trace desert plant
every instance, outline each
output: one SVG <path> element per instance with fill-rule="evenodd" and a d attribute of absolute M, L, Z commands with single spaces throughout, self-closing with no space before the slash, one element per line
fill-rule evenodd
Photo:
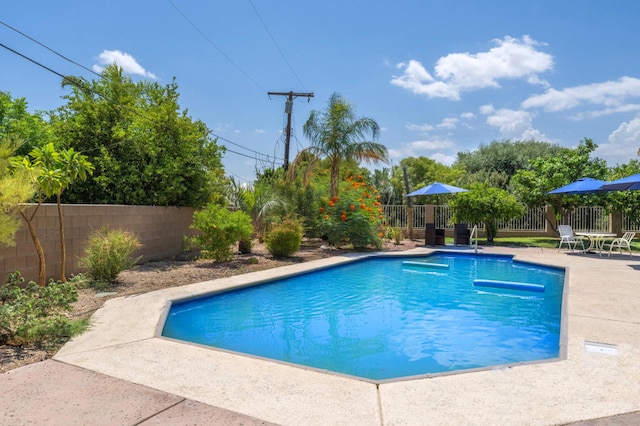
<path fill-rule="evenodd" d="M 134 258 L 134 253 L 141 245 L 133 233 L 120 230 L 112 230 L 106 226 L 90 235 L 85 255 L 81 260 L 81 264 L 87 269 L 88 274 L 94 281 L 114 283 L 119 273 L 134 266 L 140 260 L 141 256 Z"/>
<path fill-rule="evenodd" d="M 10 274 L 0 288 L 0 344 L 19 345 L 38 342 L 49 342 L 70 337 L 75 333 L 76 324 L 64 314 L 71 309 L 71 304 L 77 300 L 77 288 L 71 283 L 51 282 L 42 288 L 32 281 L 26 284 L 18 271 Z"/>
<path fill-rule="evenodd" d="M 271 255 L 277 258 L 284 257 L 289 257 L 299 249 L 303 235 L 303 226 L 299 220 L 293 218 L 289 218 L 284 220 L 278 225 L 271 229 L 267 235 L 266 242 L 267 248 Z"/>
<path fill-rule="evenodd" d="M 193 240 L 203 251 L 203 256 L 214 259 L 219 262 L 230 260 L 233 256 L 232 247 L 237 241 L 249 239 L 253 233 L 253 229 L 250 216 L 243 212 L 239 211 L 232 212 L 221 206 L 214 204 L 209 204 L 205 209 L 195 212 L 193 216 L 194 220 L 191 227 L 200 231 L 200 234 L 194 237 Z"/>
<path fill-rule="evenodd" d="M 402 228 L 400 227 L 393 227 L 389 228 L 389 236 L 391 240 L 393 240 L 395 245 L 399 245 L 401 244 L 403 239 L 403 235 Z"/>

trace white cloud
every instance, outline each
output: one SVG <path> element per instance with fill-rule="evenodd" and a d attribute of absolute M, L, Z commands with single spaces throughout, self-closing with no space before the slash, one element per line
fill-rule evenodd
<path fill-rule="evenodd" d="M 483 105 L 479 107 L 479 112 L 484 115 L 487 115 L 492 113 L 496 110 L 495 109 L 492 104 L 486 104 L 488 105 Z"/>
<path fill-rule="evenodd" d="M 232 124 L 228 123 L 226 123 L 216 122 L 218 123 L 214 123 L 213 130 L 216 132 L 228 132 L 232 130 Z"/>
<path fill-rule="evenodd" d="M 254 130 L 256 134 L 264 134 L 265 132 L 265 130 L 261 129 L 256 129 Z"/>
<path fill-rule="evenodd" d="M 437 128 L 442 129 L 455 129 L 457 124 L 459 120 L 456 118 L 446 118 L 441 121 L 441 123 L 437 125 Z"/>
<path fill-rule="evenodd" d="M 429 157 L 430 159 L 442 164 L 447 165 L 449 166 L 453 164 L 457 158 L 457 156 L 453 156 L 441 153 L 438 153 L 434 154 Z"/>
<path fill-rule="evenodd" d="M 573 115 L 568 118 L 576 121 L 580 121 L 586 119 L 590 119 L 610 115 L 621 113 L 632 112 L 640 111 L 640 104 L 628 104 L 613 108 L 607 108 L 600 110 L 594 111 L 580 112 Z"/>
<path fill-rule="evenodd" d="M 468 121 L 473 120 L 476 116 L 477 115 L 471 112 L 468 112 L 460 114 L 460 118 L 463 120 L 460 124 L 464 127 L 468 129 L 473 130 L 474 128 Z"/>
<path fill-rule="evenodd" d="M 434 126 L 433 126 L 429 124 L 418 124 L 408 123 L 404 126 L 409 130 L 416 131 L 426 133 L 434 129 Z"/>
<path fill-rule="evenodd" d="M 454 87 L 450 87 L 447 83 L 436 81 L 422 65 L 419 61 L 412 60 L 407 64 L 399 64 L 397 68 L 404 69 L 403 75 L 392 79 L 391 83 L 405 89 L 414 94 L 425 95 L 429 97 L 439 97 L 459 100 L 459 93 Z"/>
<path fill-rule="evenodd" d="M 453 100 L 459 100 L 461 92 L 476 90 L 484 88 L 500 88 L 499 79 L 523 79 L 531 84 L 548 84 L 538 76 L 541 73 L 553 68 L 553 56 L 535 49 L 541 44 L 526 36 L 518 39 L 507 36 L 503 39 L 494 40 L 495 46 L 488 51 L 475 54 L 465 53 L 453 53 L 438 59 L 434 68 L 435 77 L 431 75 L 419 61 L 411 60 L 408 64 L 400 63 L 397 67 L 404 71 L 402 75 L 392 79 L 391 84 L 401 87 L 414 94 L 425 95 L 431 98 L 438 97 Z"/>
<path fill-rule="evenodd" d="M 640 151 L 640 117 L 636 117 L 630 121 L 621 123 L 619 127 L 610 134 L 608 138 L 608 143 L 599 145 L 594 154 L 599 157 L 607 160 L 608 163 L 616 163 L 621 164 L 629 162 L 632 159 L 638 159 L 638 154 Z"/>
<path fill-rule="evenodd" d="M 522 103 L 522 108 L 542 108 L 546 111 L 557 112 L 577 107 L 584 103 L 606 107 L 608 109 L 621 107 L 628 98 L 640 97 L 640 79 L 631 77 L 623 77 L 615 81 L 608 81 L 601 83 L 596 83 L 566 88 L 561 90 L 551 89 L 547 90 L 544 94 L 531 96 Z"/>
<path fill-rule="evenodd" d="M 101 65 L 93 65 L 93 70 L 100 73 L 104 70 L 104 66 L 108 65 L 115 64 L 122 68 L 125 73 L 139 75 L 156 80 L 157 79 L 156 75 L 146 70 L 138 63 L 134 57 L 127 53 L 116 50 L 111 51 L 109 50 L 105 50 L 98 56 L 99 64 Z"/>
<path fill-rule="evenodd" d="M 491 126 L 498 128 L 502 137 L 510 139 L 525 140 L 534 139 L 540 141 L 549 140 L 546 136 L 532 126 L 532 121 L 533 117 L 531 113 L 521 110 L 502 109 L 496 110 L 491 105 L 487 105 L 480 108 L 481 112 L 487 116 L 486 122 Z"/>
<path fill-rule="evenodd" d="M 402 159 L 408 157 L 426 157 L 447 165 L 452 164 L 455 160 L 457 151 L 456 144 L 452 141 L 444 139 L 435 139 L 433 140 L 419 140 L 404 144 L 398 149 L 389 148 L 389 157 L 392 159 Z"/>
<path fill-rule="evenodd" d="M 457 124 L 460 120 L 457 118 L 444 118 L 440 123 L 436 125 L 426 124 L 421 124 L 407 123 L 405 126 L 406 129 L 419 132 L 425 134 L 436 129 L 455 129 Z"/>

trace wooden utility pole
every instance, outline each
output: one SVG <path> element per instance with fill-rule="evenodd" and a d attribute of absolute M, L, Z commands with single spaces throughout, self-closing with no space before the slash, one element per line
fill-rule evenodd
<path fill-rule="evenodd" d="M 268 96 L 274 95 L 287 96 L 287 100 L 285 104 L 285 112 L 287 115 L 287 125 L 286 129 L 285 150 L 284 163 L 283 167 L 285 172 L 288 170 L 289 160 L 289 152 L 291 132 L 291 119 L 293 104 L 293 99 L 296 97 L 307 97 L 309 103 L 311 97 L 314 97 L 314 93 L 298 93 L 291 91 L 289 92 L 268 92 Z"/>

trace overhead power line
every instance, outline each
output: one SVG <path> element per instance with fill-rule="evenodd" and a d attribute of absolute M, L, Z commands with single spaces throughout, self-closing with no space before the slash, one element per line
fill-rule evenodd
<path fill-rule="evenodd" d="M 267 91 L 254 79 L 243 69 L 237 64 L 219 47 L 181 10 L 170 0 L 167 0 L 172 7 L 202 36 L 207 40 L 209 44 L 213 46 L 225 59 L 239 71 L 248 79 L 261 90 L 265 93 Z"/>
<path fill-rule="evenodd" d="M 69 77 L 62 74 L 27 56 L 3 44 L 2 47 L 60 77 L 65 81 L 83 89 L 89 91 L 113 104 L 129 110 L 145 118 L 150 119 L 139 112 L 121 104 L 90 88 Z M 1 24 L 24 37 L 46 49 L 61 58 L 103 79 L 103 75 L 71 59 L 40 41 L 10 25 L 0 20 Z M 215 136 L 239 147 L 263 156 L 269 158 L 269 155 L 252 150 L 241 145 L 216 135 Z M 240 155 L 245 155 L 228 149 L 229 152 Z"/>
<path fill-rule="evenodd" d="M 98 73 L 93 70 L 88 68 L 81 64 L 70 59 L 53 49 L 41 42 L 28 35 L 17 29 L 2 21 L 0 21 L 0 25 L 1 24 L 35 43 L 48 50 L 63 59 L 97 76 L 102 78 L 102 75 Z"/>
<path fill-rule="evenodd" d="M 272 157 L 267 154 L 262 153 L 245 147 L 232 141 L 228 139 L 218 135 L 213 132 L 208 132 L 215 137 L 223 141 L 239 147 L 258 155 L 265 157 L 267 158 L 265 159 L 271 160 Z M 273 157 L 274 160 L 284 161 L 283 160 L 282 158 Z M 238 153 L 237 154 L 245 156 L 245 157 L 254 158 L 246 154 L 242 154 Z"/>
<path fill-rule="evenodd" d="M 285 62 L 295 77 L 301 85 L 306 92 L 307 89 L 302 81 L 290 63 L 269 29 L 259 13 L 252 0 L 248 0 L 258 18 L 279 52 Z"/>
<path fill-rule="evenodd" d="M 0 42 L 0 47 L 1 47 L 23 58 L 44 69 L 58 76 L 64 80 L 62 81 L 66 81 L 83 89 L 91 91 L 95 94 L 99 95 L 106 99 L 108 99 L 105 96 L 94 91 L 87 87 L 80 84 L 76 81 L 63 74 L 58 72 L 43 64 L 15 50 L 7 46 Z"/>
<path fill-rule="evenodd" d="M 118 102 L 84 84 L 81 83 L 78 79 L 67 76 L 16 50 L 0 42 L 0 47 L 5 49 L 42 68 L 59 77 L 63 80 L 83 90 L 89 91 L 95 95 L 100 97 L 108 102 L 112 105 L 125 109 L 143 118 L 153 121 L 154 120 L 137 110 L 129 107 Z M 210 132 L 211 134 L 220 139 L 261 156 L 265 159 L 258 159 L 254 156 L 240 153 L 225 147 L 227 151 L 241 156 L 262 161 L 272 161 L 269 155 L 248 148 Z M 122 141 L 108 145 L 111 147 L 126 141 Z M 275 158 L 272 160 L 278 160 L 282 161 L 283 159 Z M 59 56 L 64 56 L 56 52 L 54 52 Z M 100 75 L 101 79 L 104 76 Z"/>

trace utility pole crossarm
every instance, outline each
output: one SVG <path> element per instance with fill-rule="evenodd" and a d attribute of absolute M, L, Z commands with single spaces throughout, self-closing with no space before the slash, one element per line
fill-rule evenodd
<path fill-rule="evenodd" d="M 288 170 L 289 160 L 289 151 L 291 131 L 291 118 L 293 106 L 293 99 L 297 97 L 307 97 L 310 102 L 310 98 L 314 97 L 314 93 L 300 93 L 291 91 L 289 92 L 268 92 L 268 95 L 286 96 L 287 100 L 285 104 L 285 112 L 287 115 L 287 123 L 285 145 L 285 152 L 284 163 L 283 167 L 285 172 Z"/>

